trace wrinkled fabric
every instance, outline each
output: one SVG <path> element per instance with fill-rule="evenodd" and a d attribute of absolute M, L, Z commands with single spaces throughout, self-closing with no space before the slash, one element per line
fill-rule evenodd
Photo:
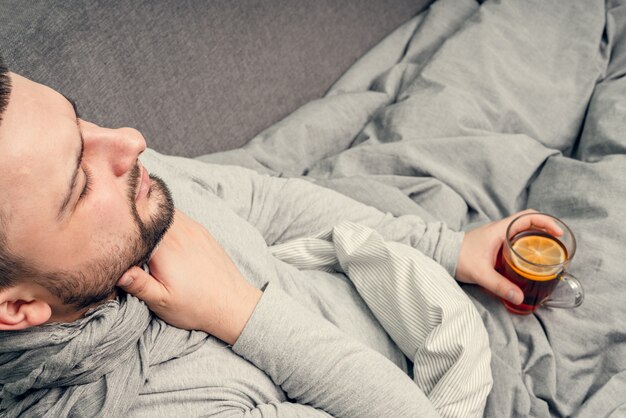
<path fill-rule="evenodd" d="M 529 317 L 511 316 L 497 299 L 473 286 L 464 287 L 478 308 L 490 336 L 494 386 L 487 403 L 485 416 L 594 417 L 623 413 L 626 403 L 626 292 L 622 292 L 626 245 L 626 151 L 626 4 L 622 1 L 579 0 L 503 1 L 438 0 L 423 14 L 407 22 L 351 67 L 323 98 L 308 104 L 266 130 L 241 149 L 199 157 L 203 161 L 244 166 L 265 173 L 285 177 L 303 177 L 395 215 L 418 214 L 425 219 L 440 220 L 455 230 L 465 230 L 529 207 L 556 215 L 572 227 L 579 246 L 568 270 L 579 278 L 587 295 L 582 307 L 570 310 L 542 308 Z"/>

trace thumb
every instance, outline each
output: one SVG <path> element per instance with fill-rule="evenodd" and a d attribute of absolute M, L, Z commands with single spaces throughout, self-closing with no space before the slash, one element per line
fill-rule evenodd
<path fill-rule="evenodd" d="M 164 299 L 166 289 L 159 281 L 139 267 L 134 266 L 121 276 L 117 283 L 118 286 L 128 293 L 142 300 L 149 305 Z"/>
<path fill-rule="evenodd" d="M 497 296 L 510 302 L 517 305 L 523 303 L 524 295 L 520 288 L 494 270 L 489 270 L 484 273 L 483 280 L 481 284 L 483 287 Z"/>

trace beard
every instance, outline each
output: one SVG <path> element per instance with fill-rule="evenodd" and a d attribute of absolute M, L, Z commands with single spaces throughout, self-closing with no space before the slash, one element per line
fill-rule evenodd
<path fill-rule="evenodd" d="M 134 266 L 142 266 L 147 263 L 152 253 L 171 225 L 174 215 L 175 208 L 171 193 L 164 181 L 157 176 L 150 175 L 151 183 L 147 198 L 154 206 L 147 221 L 143 221 L 139 214 L 135 200 L 135 193 L 139 184 L 140 169 L 138 163 L 130 173 L 127 196 L 134 224 L 134 231 L 119 239 L 116 243 L 109 248 L 103 249 L 104 256 L 97 260 L 92 260 L 78 273 L 61 272 L 46 275 L 46 287 L 60 299 L 64 304 L 76 309 L 81 309 L 89 307 L 111 298 L 116 295 L 116 283 L 125 271 Z"/>

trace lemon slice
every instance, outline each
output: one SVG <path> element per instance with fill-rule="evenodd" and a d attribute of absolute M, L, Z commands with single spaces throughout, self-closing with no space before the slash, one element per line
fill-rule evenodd
<path fill-rule="evenodd" d="M 527 261 L 536 265 L 528 264 L 514 256 L 514 261 L 517 267 L 530 273 L 541 275 L 547 275 L 556 273 L 560 267 L 553 268 L 541 267 L 544 266 L 552 266 L 560 264 L 566 261 L 566 253 L 563 247 L 553 239 L 548 237 L 537 235 L 528 235 L 520 238 L 513 243 L 513 250 Z"/>

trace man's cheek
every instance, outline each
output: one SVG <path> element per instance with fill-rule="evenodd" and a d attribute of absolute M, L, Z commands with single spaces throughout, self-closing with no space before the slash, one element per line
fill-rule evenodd
<path fill-rule="evenodd" d="M 45 242 L 45 248 L 37 252 L 40 256 L 39 262 L 44 270 L 49 271 L 77 271 L 85 260 L 91 260 L 95 254 L 99 252 L 96 241 L 93 234 L 85 228 L 79 225 L 75 225 L 75 227 L 55 236 L 54 242 Z"/>
<path fill-rule="evenodd" d="M 111 222 L 115 222 L 119 224 L 123 224 L 131 219 L 132 211 L 127 199 L 115 193 L 101 193 L 94 197 L 91 206 L 91 215 L 98 223 Z"/>

